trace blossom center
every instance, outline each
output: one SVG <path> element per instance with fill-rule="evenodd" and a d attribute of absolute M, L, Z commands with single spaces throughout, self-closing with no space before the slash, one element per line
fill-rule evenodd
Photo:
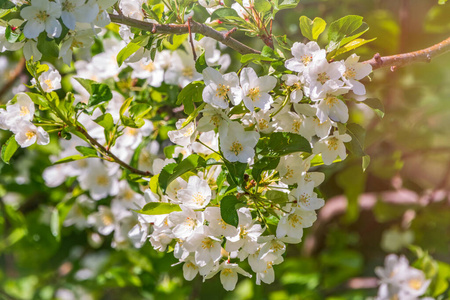
<path fill-rule="evenodd" d="M 31 139 L 37 134 L 33 131 L 27 131 L 25 135 L 26 135 L 28 141 L 29 140 Z"/>
<path fill-rule="evenodd" d="M 37 19 L 43 22 L 45 22 L 49 16 L 46 11 L 39 11 L 36 15 L 35 19 Z"/>
<path fill-rule="evenodd" d="M 354 68 L 347 68 L 343 75 L 345 78 L 350 79 L 354 79 L 356 76 L 356 72 Z"/>
<path fill-rule="evenodd" d="M 232 274 L 233 273 L 232 269 L 228 268 L 224 268 L 226 269 L 223 269 L 221 273 L 225 276 L 228 276 Z"/>
<path fill-rule="evenodd" d="M 323 72 L 318 74 L 317 81 L 318 81 L 322 84 L 323 84 L 329 80 L 330 78 L 326 72 Z"/>
<path fill-rule="evenodd" d="M 151 62 L 147 63 L 149 64 L 143 65 L 143 69 L 149 72 L 153 72 L 155 70 L 155 66 L 154 66 L 153 62 Z"/>
<path fill-rule="evenodd" d="M 288 221 L 292 228 L 293 227 L 295 228 L 297 224 L 301 225 L 301 217 L 300 217 L 296 214 L 291 214 L 290 216 L 289 214 Z"/>
<path fill-rule="evenodd" d="M 50 79 L 46 79 L 45 81 L 44 79 L 44 83 L 47 85 L 48 89 L 54 89 L 52 82 Z"/>
<path fill-rule="evenodd" d="M 194 73 L 193 69 L 189 67 L 185 67 L 187 68 L 183 68 L 182 72 L 182 76 L 189 78 L 192 78 L 194 74 Z"/>
<path fill-rule="evenodd" d="M 412 279 L 408 281 L 408 283 L 409 287 L 410 287 L 415 290 L 419 290 L 422 286 L 422 282 L 418 279 Z"/>
<path fill-rule="evenodd" d="M 205 200 L 202 194 L 201 193 L 197 193 L 193 195 L 193 200 L 195 203 L 199 205 L 203 205 L 203 204 Z"/>
<path fill-rule="evenodd" d="M 68 0 L 67 0 L 62 3 L 62 10 L 65 11 L 69 12 L 73 12 L 75 8 L 75 5 L 71 2 Z"/>
<path fill-rule="evenodd" d="M 332 150 L 337 150 L 338 148 L 338 139 L 334 137 L 333 137 L 328 140 L 328 149 L 330 150 L 334 149 Z"/>
<path fill-rule="evenodd" d="M 243 148 L 242 144 L 237 141 L 236 141 L 234 142 L 233 142 L 230 148 L 230 151 L 234 153 L 236 155 L 238 155 L 243 149 Z"/>
<path fill-rule="evenodd" d="M 260 96 L 260 91 L 259 87 L 253 87 L 255 88 L 250 88 L 248 93 L 247 96 L 248 97 L 252 99 L 252 101 L 254 101 L 259 100 Z"/>
<path fill-rule="evenodd" d="M 330 108 L 334 106 L 339 100 L 337 97 L 331 96 L 329 96 L 325 98 L 325 101 L 328 107 Z"/>
<path fill-rule="evenodd" d="M 107 176 L 103 175 L 99 176 L 96 179 L 97 184 L 101 186 L 107 186 L 109 181 Z"/>
<path fill-rule="evenodd" d="M 264 119 L 260 119 L 262 120 L 259 120 L 258 124 L 260 129 L 263 130 L 268 128 L 269 127 L 268 125 L 268 121 Z"/>
<path fill-rule="evenodd" d="M 112 216 L 108 214 L 103 214 L 101 218 L 102 222 L 105 226 L 109 226 L 109 225 L 113 224 L 113 220 Z"/>
<path fill-rule="evenodd" d="M 303 55 L 301 58 L 302 63 L 306 66 L 312 61 L 312 56 L 310 55 Z"/>
<path fill-rule="evenodd" d="M 205 249 L 209 249 L 213 247 L 214 246 L 214 242 L 211 238 L 207 238 L 202 241 L 202 248 Z"/>
<path fill-rule="evenodd" d="M 293 176 L 294 172 L 291 168 L 287 167 L 287 170 L 285 175 L 283 176 L 287 179 L 288 179 Z"/>
<path fill-rule="evenodd" d="M 213 115 L 211 118 L 211 122 L 215 125 L 213 126 L 218 126 L 220 123 L 221 119 L 220 115 L 216 114 L 217 115 Z"/>
<path fill-rule="evenodd" d="M 29 107 L 24 106 L 21 106 L 20 109 L 20 116 L 24 116 L 29 114 L 30 112 L 28 108 Z"/>
<path fill-rule="evenodd" d="M 225 98 L 227 94 L 230 90 L 230 87 L 223 84 L 219 84 L 216 90 L 216 97 Z"/>
<path fill-rule="evenodd" d="M 292 124 L 292 130 L 296 133 L 298 133 L 301 127 L 302 123 L 302 121 L 300 120 L 294 120 Z"/>

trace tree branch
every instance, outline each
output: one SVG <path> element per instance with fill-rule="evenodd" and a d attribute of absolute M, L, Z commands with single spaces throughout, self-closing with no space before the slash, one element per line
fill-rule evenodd
<path fill-rule="evenodd" d="M 160 24 L 150 23 L 119 15 L 109 14 L 111 21 L 115 23 L 126 25 L 148 31 L 153 33 L 172 34 L 184 34 L 189 32 L 189 26 L 186 24 Z M 220 32 L 206 25 L 190 20 L 190 28 L 192 33 L 198 33 L 214 39 L 235 50 L 242 54 L 246 54 L 255 53 L 259 54 L 260 52 L 247 46 L 231 37 L 225 32 Z"/>
<path fill-rule="evenodd" d="M 421 61 L 424 62 L 430 62 L 432 58 L 440 55 L 450 50 L 450 38 L 447 39 L 439 43 L 428 48 L 412 52 L 382 57 L 377 53 L 373 58 L 364 62 L 372 66 L 373 70 L 384 67 L 390 67 L 393 72 L 397 67 L 401 67 L 413 63 Z"/>
<path fill-rule="evenodd" d="M 115 162 L 117 163 L 124 168 L 127 169 L 133 173 L 138 174 L 144 176 L 149 176 L 153 175 L 150 172 L 137 169 L 131 166 L 120 159 L 110 151 L 108 150 L 101 144 L 95 139 L 91 136 L 88 133 L 85 129 L 80 126 L 77 126 L 76 129 L 87 138 L 92 145 L 98 147 L 101 151 L 104 154 Z"/>

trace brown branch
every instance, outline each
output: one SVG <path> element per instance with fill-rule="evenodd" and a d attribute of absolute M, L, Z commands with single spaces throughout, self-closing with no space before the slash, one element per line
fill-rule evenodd
<path fill-rule="evenodd" d="M 76 129 L 78 131 L 86 137 L 92 145 L 98 147 L 101 151 L 106 156 L 110 158 L 124 168 L 132 172 L 133 173 L 138 174 L 144 176 L 151 176 L 152 174 L 148 171 L 143 171 L 135 168 L 126 163 L 120 159 L 109 150 L 108 150 L 94 138 L 90 136 L 86 130 L 80 126 L 77 126 Z"/>
<path fill-rule="evenodd" d="M 148 31 L 153 33 L 170 34 L 184 34 L 189 32 L 189 26 L 186 24 L 157 24 L 141 21 L 123 16 L 113 14 L 109 14 L 111 21 L 115 23 L 126 25 Z M 255 53 L 259 54 L 260 52 L 247 46 L 231 37 L 224 32 L 220 32 L 206 25 L 191 20 L 190 23 L 191 33 L 198 33 L 214 39 L 235 50 L 242 54 L 246 54 Z"/>
<path fill-rule="evenodd" d="M 194 62 L 195 61 L 197 60 L 197 57 L 193 40 L 191 27 L 192 21 L 192 17 L 189 17 L 187 23 L 188 26 L 189 40 L 192 50 Z"/>
<path fill-rule="evenodd" d="M 397 67 L 401 67 L 413 63 L 422 61 L 423 62 L 430 62 L 431 59 L 444 53 L 450 51 L 450 38 L 447 39 L 439 43 L 428 48 L 412 52 L 382 57 L 377 53 L 373 58 L 364 62 L 369 64 L 372 66 L 373 70 L 384 67 L 390 67 L 393 72 Z"/>

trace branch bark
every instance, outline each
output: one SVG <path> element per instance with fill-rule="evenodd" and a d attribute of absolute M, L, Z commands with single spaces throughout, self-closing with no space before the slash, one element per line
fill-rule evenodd
<path fill-rule="evenodd" d="M 373 70 L 385 67 L 390 67 L 393 72 L 397 67 L 401 67 L 413 63 L 422 61 L 423 62 L 430 62 L 431 59 L 444 53 L 450 51 L 450 37 L 445 40 L 428 48 L 412 52 L 400 54 L 389 56 L 381 57 L 379 53 L 375 54 L 373 58 L 364 62 L 370 64 Z"/>
<path fill-rule="evenodd" d="M 112 161 L 117 163 L 124 168 L 127 169 L 133 173 L 138 174 L 142 176 L 152 176 L 153 174 L 147 171 L 143 171 L 135 168 L 126 163 L 120 159 L 109 150 L 107 149 L 95 139 L 91 136 L 89 135 L 87 131 L 80 126 L 77 126 L 76 129 L 88 139 L 91 144 L 92 145 L 97 147 L 101 152 L 103 154 L 108 158 L 110 158 Z"/>
<path fill-rule="evenodd" d="M 182 34 L 189 33 L 189 26 L 186 24 L 160 24 L 150 23 L 119 15 L 109 14 L 111 21 L 118 24 L 126 25 L 144 30 L 154 33 L 171 34 Z M 255 53 L 259 54 L 261 52 L 251 48 L 229 36 L 226 32 L 220 32 L 206 25 L 190 20 L 190 28 L 192 33 L 198 33 L 214 39 L 235 50 L 242 54 L 246 54 Z"/>

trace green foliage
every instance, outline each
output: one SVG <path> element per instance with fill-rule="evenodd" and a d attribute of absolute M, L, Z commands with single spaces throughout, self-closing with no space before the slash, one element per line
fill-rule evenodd
<path fill-rule="evenodd" d="M 121 66 L 125 60 L 135 53 L 136 52 L 142 47 L 146 47 L 148 43 L 150 38 L 151 37 L 143 35 L 135 38 L 129 43 L 118 53 L 117 58 L 117 62 L 119 66 Z"/>
<path fill-rule="evenodd" d="M 19 147 L 18 143 L 16 142 L 15 137 L 13 134 L 6 142 L 6 143 L 2 145 L 1 152 L 1 157 L 2 161 L 8 164 L 10 160 Z"/>
<path fill-rule="evenodd" d="M 268 136 L 261 138 L 256 147 L 257 154 L 263 155 L 267 157 L 278 157 L 297 152 L 304 152 L 311 153 L 311 147 L 309 142 L 305 138 L 300 135 L 292 133 L 282 132 L 274 132 Z"/>
<path fill-rule="evenodd" d="M 150 202 L 145 205 L 141 210 L 135 211 L 142 214 L 151 215 L 155 215 L 168 214 L 172 212 L 179 211 L 181 211 L 181 208 L 177 205 L 169 203 L 155 202 Z"/>
<path fill-rule="evenodd" d="M 198 168 L 205 168 L 205 161 L 200 155 L 192 154 L 183 160 L 178 164 L 172 163 L 165 166 L 159 175 L 158 181 L 162 191 L 165 192 L 168 185 L 174 180 L 187 172 L 193 171 Z"/>
<path fill-rule="evenodd" d="M 224 222 L 235 227 L 238 227 L 239 220 L 237 212 L 238 207 L 236 206 L 242 203 L 239 201 L 235 195 L 228 195 L 224 197 L 223 197 L 220 202 L 220 210 L 221 216 Z"/>
<path fill-rule="evenodd" d="M 321 18 L 317 17 L 313 20 L 312 20 L 305 16 L 301 16 L 300 19 L 300 28 L 303 36 L 307 38 L 312 41 L 316 41 L 322 32 L 325 30 L 326 26 L 326 22 Z"/>

